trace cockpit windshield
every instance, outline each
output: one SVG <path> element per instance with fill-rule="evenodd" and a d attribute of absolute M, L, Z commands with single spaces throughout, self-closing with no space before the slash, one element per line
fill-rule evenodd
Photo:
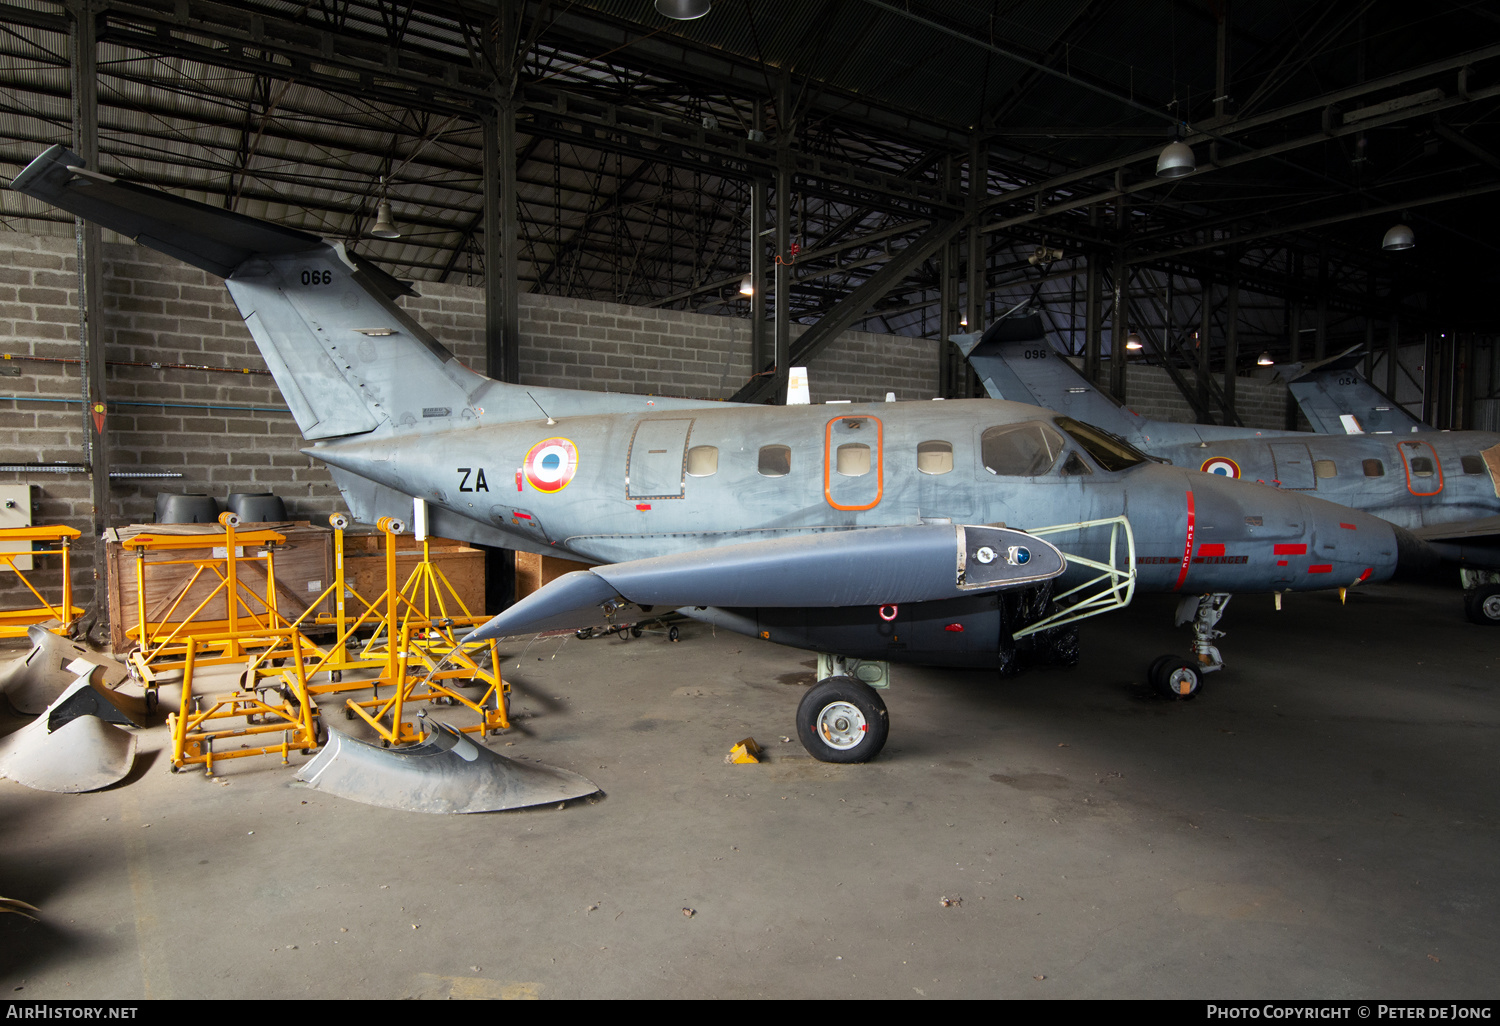
<path fill-rule="evenodd" d="M 1149 462 L 1164 463 L 1168 461 L 1141 452 L 1122 438 L 1105 430 L 1067 417 L 1058 416 L 1055 424 L 1070 436 L 1106 471 L 1120 471 Z"/>

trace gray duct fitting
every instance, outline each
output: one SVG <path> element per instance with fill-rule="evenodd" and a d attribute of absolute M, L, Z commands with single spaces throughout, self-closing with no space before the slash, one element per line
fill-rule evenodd
<path fill-rule="evenodd" d="M 78 677 L 86 675 L 99 685 L 113 688 L 124 682 L 128 675 L 128 667 L 106 654 L 59 636 L 38 625 L 28 628 L 28 637 L 33 646 L 27 654 L 0 666 L 0 691 L 14 710 L 23 715 L 42 714 Z"/>
<path fill-rule="evenodd" d="M 81 709 L 96 706 L 95 690 L 86 678 L 79 678 L 44 715 L 0 741 L 0 775 L 33 789 L 64 793 L 81 793 L 107 787 L 123 779 L 131 771 L 137 747 L 137 737 Z"/>
<path fill-rule="evenodd" d="M 358 740 L 330 728 L 328 742 L 317 756 L 300 768 L 297 778 L 313 788 L 371 805 L 408 811 L 451 814 L 497 811 L 565 801 L 597 792 L 599 787 L 580 775 L 543 764 L 509 759 L 494 752 L 450 726 L 428 720 L 431 733 L 420 743 L 385 749 Z"/>

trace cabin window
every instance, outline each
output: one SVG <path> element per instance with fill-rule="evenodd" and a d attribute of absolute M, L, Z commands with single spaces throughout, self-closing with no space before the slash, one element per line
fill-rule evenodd
<path fill-rule="evenodd" d="M 1385 472 L 1382 460 L 1371 458 L 1363 460 L 1363 472 L 1366 477 L 1379 477 L 1384 476 Z"/>
<path fill-rule="evenodd" d="M 719 453 L 717 447 L 704 445 L 691 448 L 687 454 L 686 472 L 689 476 L 698 477 L 710 476 L 716 474 L 718 467 L 718 457 Z"/>
<path fill-rule="evenodd" d="M 789 447 L 784 445 L 766 445 L 759 450 L 758 465 L 758 472 L 761 476 L 772 477 L 786 476 L 790 473 L 791 465 L 791 451 Z"/>
<path fill-rule="evenodd" d="M 1482 458 L 1478 455 L 1465 455 L 1461 456 L 1462 471 L 1466 474 L 1479 474 L 1484 473 L 1485 469 Z"/>
<path fill-rule="evenodd" d="M 1314 469 L 1317 478 L 1332 478 L 1337 476 L 1337 469 L 1334 461 L 1326 459 L 1314 460 Z"/>
<path fill-rule="evenodd" d="M 1066 476 L 1076 476 L 1092 474 L 1092 470 L 1077 452 L 1070 452 L 1068 457 L 1063 466 L 1062 473 Z"/>
<path fill-rule="evenodd" d="M 938 440 L 920 442 L 917 449 L 917 468 L 922 474 L 939 475 L 950 473 L 953 468 L 953 448 L 950 442 Z"/>
<path fill-rule="evenodd" d="M 1418 456 L 1412 457 L 1409 461 L 1409 465 L 1412 476 L 1425 478 L 1434 476 L 1434 467 L 1432 459 L 1426 457 Z"/>
<path fill-rule="evenodd" d="M 1056 462 L 1064 446 L 1064 438 L 1048 425 L 1039 421 L 990 428 L 981 435 L 981 456 L 985 469 L 994 475 L 1031 477 L 1045 474 Z"/>
<path fill-rule="evenodd" d="M 871 469 L 871 450 L 869 446 L 861 443 L 848 443 L 838 447 L 836 453 L 836 470 L 839 475 L 850 477 L 867 475 Z"/>

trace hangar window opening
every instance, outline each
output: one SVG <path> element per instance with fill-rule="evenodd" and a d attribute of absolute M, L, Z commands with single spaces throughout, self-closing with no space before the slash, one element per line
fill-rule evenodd
<path fill-rule="evenodd" d="M 989 473 L 1002 476 L 1037 476 L 1047 473 L 1057 461 L 1065 444 L 1062 436 L 1049 425 L 1038 421 L 989 428 L 981 437 L 981 455 L 984 466 Z"/>
<path fill-rule="evenodd" d="M 686 471 L 689 476 L 698 477 L 713 476 L 718 470 L 718 450 L 716 446 L 694 446 L 688 451 L 687 458 Z"/>
<path fill-rule="evenodd" d="M 1433 461 L 1427 457 L 1416 456 L 1411 458 L 1409 462 L 1410 470 L 1413 477 L 1432 477 L 1434 473 L 1434 468 Z"/>
<path fill-rule="evenodd" d="M 1460 460 L 1462 469 L 1465 474 L 1481 474 L 1485 472 L 1485 467 L 1482 458 L 1478 455 L 1463 455 Z"/>
<path fill-rule="evenodd" d="M 757 471 L 761 476 L 772 477 L 786 476 L 790 473 L 791 465 L 791 451 L 789 447 L 784 445 L 766 445 L 759 450 Z"/>
<path fill-rule="evenodd" d="M 1385 469 L 1383 463 L 1380 459 L 1371 458 L 1363 460 L 1363 472 L 1366 477 L 1380 477 L 1385 475 Z"/>
<path fill-rule="evenodd" d="M 917 468 L 921 473 L 931 475 L 941 475 L 951 472 L 954 465 L 952 444 L 947 441 L 930 440 L 919 443 L 917 450 Z"/>
<path fill-rule="evenodd" d="M 1337 467 L 1333 460 L 1324 459 L 1314 460 L 1314 469 L 1317 478 L 1332 478 L 1337 476 Z"/>
<path fill-rule="evenodd" d="M 836 453 L 836 471 L 839 475 L 849 477 L 863 476 L 871 472 L 871 450 L 869 446 L 861 443 L 849 443 L 838 446 Z"/>

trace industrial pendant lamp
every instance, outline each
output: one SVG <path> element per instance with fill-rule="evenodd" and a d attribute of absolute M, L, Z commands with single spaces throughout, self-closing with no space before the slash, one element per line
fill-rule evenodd
<path fill-rule="evenodd" d="M 1196 161 L 1192 149 L 1179 137 L 1164 147 L 1160 154 L 1155 171 L 1156 177 L 1173 178 L 1188 175 L 1196 170 Z"/>
<path fill-rule="evenodd" d="M 1404 223 L 1398 223 L 1390 228 L 1384 235 L 1382 243 L 1382 249 L 1388 251 L 1399 251 L 1414 248 L 1415 244 L 1415 238 L 1413 230 Z"/>
<path fill-rule="evenodd" d="M 742 277 L 739 286 L 739 294 L 746 296 L 753 296 L 755 292 L 755 286 L 752 274 L 748 273 Z"/>
<path fill-rule="evenodd" d="M 1275 362 L 1268 350 L 1262 352 L 1256 361 L 1258 366 L 1272 366 Z"/>
<path fill-rule="evenodd" d="M 655 8 L 657 12 L 665 17 L 676 20 L 693 20 L 708 14 L 711 8 L 711 0 L 655 0 Z"/>
<path fill-rule="evenodd" d="M 1139 334 L 1132 330 L 1127 336 L 1125 344 L 1125 349 L 1129 351 L 1138 351 L 1142 349 L 1143 345 Z"/>
<path fill-rule="evenodd" d="M 396 239 L 401 237 L 401 232 L 393 225 L 391 206 L 388 199 L 382 198 L 378 204 L 376 224 L 369 231 L 370 236 L 383 239 Z"/>

